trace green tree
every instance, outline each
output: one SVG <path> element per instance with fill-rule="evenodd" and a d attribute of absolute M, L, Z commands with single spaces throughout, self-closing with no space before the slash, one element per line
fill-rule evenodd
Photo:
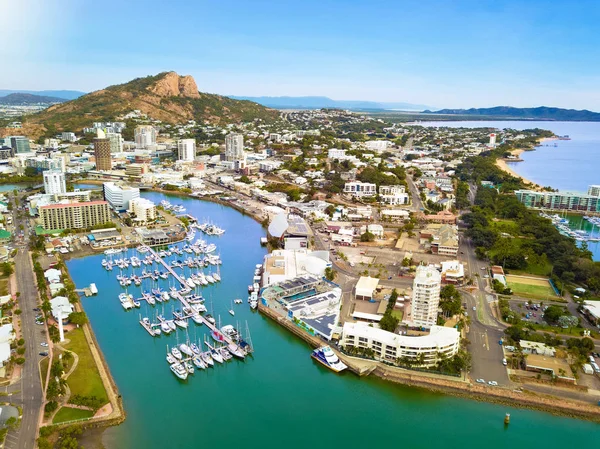
<path fill-rule="evenodd" d="M 69 316 L 68 318 L 71 323 L 75 324 L 80 326 L 86 324 L 88 321 L 88 319 L 85 313 L 86 312 L 72 312 Z"/>
<path fill-rule="evenodd" d="M 326 279 L 330 281 L 334 281 L 335 279 L 337 274 L 335 270 L 331 267 L 326 267 L 325 270 L 324 274 Z"/>

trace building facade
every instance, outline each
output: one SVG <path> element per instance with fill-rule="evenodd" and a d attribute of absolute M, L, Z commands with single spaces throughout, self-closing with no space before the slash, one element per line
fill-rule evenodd
<path fill-rule="evenodd" d="M 225 143 L 225 155 L 226 161 L 233 162 L 244 159 L 244 139 L 242 134 L 236 133 L 231 133 L 226 136 Z"/>
<path fill-rule="evenodd" d="M 147 199 L 143 198 L 133 198 L 129 203 L 129 212 L 135 216 L 135 221 L 141 224 L 143 224 L 154 221 L 157 215 L 156 210 L 156 205 L 151 201 Z"/>
<path fill-rule="evenodd" d="M 83 229 L 109 222 L 111 217 L 107 201 L 92 201 L 90 202 L 46 205 L 39 208 L 40 217 L 42 221 L 44 228 L 48 230 L 69 229 Z"/>
<path fill-rule="evenodd" d="M 140 193 L 139 188 L 134 187 L 123 184 L 119 184 L 112 182 L 107 182 L 103 184 L 104 198 L 114 210 L 121 212 L 129 209 L 130 201 L 140 197 Z"/>
<path fill-rule="evenodd" d="M 409 195 L 405 191 L 405 187 L 402 185 L 382 186 L 379 187 L 379 192 L 380 202 L 384 204 L 393 205 L 404 205 L 409 203 Z"/>
<path fill-rule="evenodd" d="M 148 125 L 141 125 L 136 127 L 134 131 L 134 135 L 136 147 L 140 149 L 144 149 L 150 146 L 156 145 L 157 133 L 156 129 L 152 126 Z"/>
<path fill-rule="evenodd" d="M 419 326 L 428 327 L 436 325 L 440 297 L 441 275 L 439 271 L 432 265 L 427 266 L 421 265 L 417 267 L 416 274 L 413 284 L 413 297 L 411 307 L 411 321 Z"/>
<path fill-rule="evenodd" d="M 177 141 L 178 156 L 178 160 L 183 161 L 190 162 L 194 161 L 196 154 L 196 143 L 195 139 L 181 139 Z"/>
<path fill-rule="evenodd" d="M 346 182 L 344 188 L 344 193 L 350 195 L 358 197 L 367 196 L 373 196 L 377 195 L 377 191 L 376 184 L 372 183 L 365 183 L 358 181 L 351 182 Z"/>
<path fill-rule="evenodd" d="M 10 142 L 11 146 L 16 154 L 25 153 L 31 153 L 30 143 L 28 138 L 23 136 L 14 136 L 10 138 Z"/>
<path fill-rule="evenodd" d="M 43 172 L 43 176 L 44 190 L 46 194 L 61 194 L 66 193 L 66 187 L 65 176 L 64 172 L 56 170 L 47 170 Z"/>
<path fill-rule="evenodd" d="M 24 167 L 28 167 L 35 168 L 38 172 L 46 170 L 52 170 L 65 171 L 66 164 L 64 158 L 58 158 L 56 157 L 50 158 L 39 156 L 37 157 L 29 157 L 24 160 Z"/>
<path fill-rule="evenodd" d="M 110 143 L 110 149 L 111 153 L 119 153 L 123 152 L 123 139 L 121 134 L 120 133 L 116 133 L 108 132 L 110 133 L 106 133 L 106 137 L 109 141 Z"/>
<path fill-rule="evenodd" d="M 541 192 L 530 190 L 515 190 L 516 198 L 527 207 L 532 208 L 554 210 L 569 210 L 591 212 L 600 212 L 600 196 L 592 194 L 596 193 L 600 195 L 600 189 L 595 188 L 599 186 L 590 186 L 587 193 L 561 192 Z"/>
<path fill-rule="evenodd" d="M 432 325 L 429 335 L 419 336 L 408 336 L 400 335 L 377 328 L 361 322 L 348 322 L 344 323 L 341 345 L 346 351 L 371 349 L 375 360 L 396 364 L 402 364 L 403 360 L 415 362 L 420 359 L 424 362 L 419 366 L 426 367 L 434 366 L 443 358 L 450 358 L 457 354 L 460 344 L 460 333 L 454 328 Z"/>
<path fill-rule="evenodd" d="M 97 130 L 97 136 L 93 142 L 94 149 L 94 153 L 96 164 L 96 169 L 100 171 L 106 171 L 112 169 L 112 160 L 111 151 L 110 140 L 105 137 L 105 133 L 101 130 Z"/>

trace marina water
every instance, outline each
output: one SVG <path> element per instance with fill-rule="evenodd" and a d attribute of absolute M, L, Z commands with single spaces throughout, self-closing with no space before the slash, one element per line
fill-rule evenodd
<path fill-rule="evenodd" d="M 508 162 L 507 165 L 518 174 L 542 186 L 548 186 L 563 191 L 586 192 L 589 185 L 595 185 L 600 184 L 600 174 L 598 158 L 600 150 L 600 122 L 565 122 L 543 121 L 453 121 L 451 122 L 423 122 L 418 124 L 424 126 L 438 126 L 473 128 L 487 127 L 501 129 L 509 128 L 519 130 L 536 128 L 547 129 L 560 136 L 569 136 L 571 140 L 556 140 L 546 141 L 534 151 L 523 152 L 520 156 L 523 162 Z M 575 230 L 585 230 L 593 237 L 600 237 L 600 229 L 582 221 L 579 215 L 567 216 L 570 222 L 570 227 Z M 592 252 L 594 260 L 600 260 L 600 242 L 588 242 L 588 247 Z"/>
<path fill-rule="evenodd" d="M 187 212 L 201 220 L 207 219 L 227 230 L 222 237 L 196 236 L 215 243 L 223 261 L 221 272 L 222 282 L 202 289 L 209 311 L 213 303 L 215 317 L 221 316 L 222 325 L 248 322 L 255 350 L 254 356 L 243 361 L 234 360 L 196 373 L 183 382 L 172 374 L 165 359 L 166 345 L 172 346 L 176 341 L 175 335 L 152 338 L 139 324 L 139 313 L 151 315 L 151 307 L 144 303 L 141 308 L 125 312 L 119 303 L 118 294 L 123 291 L 116 279 L 117 269 L 107 273 L 101 266 L 103 255 L 71 260 L 67 264 L 78 289 L 96 282 L 100 291 L 97 297 L 81 298 L 98 342 L 122 396 L 127 418 L 123 425 L 105 430 L 102 443 L 109 449 L 181 449 L 205 447 L 290 448 L 377 448 L 382 447 L 507 448 L 528 447 L 563 448 L 574 441 L 600 438 L 600 425 L 537 412 L 471 401 L 387 383 L 376 378 L 359 378 L 351 373 L 334 374 L 310 358 L 311 348 L 269 319 L 250 309 L 246 300 L 254 269 L 267 251 L 258 242 L 265 232 L 257 222 L 230 208 L 198 200 L 148 192 L 141 195 L 158 203 L 163 199 L 186 206 Z M 206 329 L 189 322 L 189 337 L 199 337 Z M 234 298 L 243 298 L 244 304 L 234 306 L 235 318 L 228 313 Z M 511 425 L 505 429 L 503 419 L 506 412 L 512 413 Z M 176 305 L 172 299 L 165 306 L 165 316 Z M 127 290 L 139 298 L 139 289 L 132 285 Z M 185 332 L 178 330 L 179 343 L 186 339 Z M 161 312 L 162 304 L 154 307 Z"/>

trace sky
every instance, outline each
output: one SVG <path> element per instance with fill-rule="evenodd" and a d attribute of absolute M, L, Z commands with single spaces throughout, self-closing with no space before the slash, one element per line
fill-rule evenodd
<path fill-rule="evenodd" d="M 437 108 L 460 108 L 508 105 L 521 107 L 550 106 L 600 111 L 600 33 L 596 28 L 600 20 L 600 2 L 588 1 L 494 0 L 456 1 L 319 0 L 289 1 L 119 0 L 0 0 L 3 43 L 0 47 L 0 89 L 63 89 L 91 91 L 139 77 L 170 70 L 194 76 L 200 91 L 239 96 L 325 96 L 340 100 L 363 100 L 425 104 Z"/>

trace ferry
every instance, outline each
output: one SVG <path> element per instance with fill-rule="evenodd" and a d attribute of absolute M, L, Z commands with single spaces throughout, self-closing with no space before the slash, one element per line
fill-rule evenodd
<path fill-rule="evenodd" d="M 337 356 L 329 346 L 324 346 L 314 350 L 311 355 L 311 357 L 330 369 L 335 372 L 340 372 L 346 369 L 348 367 L 342 362 L 341 362 Z"/>

